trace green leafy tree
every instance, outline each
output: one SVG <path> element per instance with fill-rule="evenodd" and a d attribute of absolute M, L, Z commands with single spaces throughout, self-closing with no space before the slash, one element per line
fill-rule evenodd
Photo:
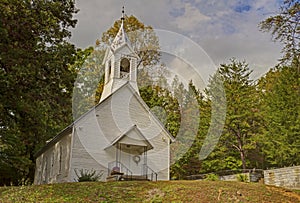
<path fill-rule="evenodd" d="M 260 147 L 264 155 L 264 168 L 275 167 L 282 167 L 296 165 L 300 164 L 299 154 L 300 152 L 300 139 L 299 141 L 300 133 L 300 97 L 299 97 L 300 81 L 299 76 L 296 70 L 298 68 L 294 65 L 289 67 L 280 67 L 270 70 L 259 82 L 259 86 L 262 96 L 262 104 L 261 108 L 263 113 L 264 121 L 264 129 L 263 133 L 260 137 Z"/>
<path fill-rule="evenodd" d="M 169 90 L 161 88 L 160 86 L 146 86 L 148 87 L 143 87 L 140 89 L 140 93 L 143 100 L 144 100 L 151 110 L 160 120 L 165 126 L 168 131 L 169 131 L 175 138 L 177 134 L 179 129 L 180 121 L 180 111 L 179 106 L 177 100 L 173 97 L 171 92 Z"/>
<path fill-rule="evenodd" d="M 298 67 L 298 73 L 300 70 L 300 57 L 299 59 L 300 53 L 300 4 L 298 0 L 284 0 L 282 5 L 280 9 L 280 13 L 278 15 L 272 16 L 263 21 L 259 25 L 261 30 L 267 32 L 271 32 L 274 40 L 282 42 L 284 46 L 282 50 L 283 54 L 284 54 L 280 61 L 286 63 L 295 63 Z"/>
<path fill-rule="evenodd" d="M 73 111 L 73 118 L 76 119 L 83 114 L 89 110 L 93 107 L 99 102 L 103 90 L 104 80 L 104 68 L 102 62 L 104 57 L 105 51 L 103 50 L 95 50 L 91 47 L 84 50 L 77 51 L 77 59 L 75 64 L 70 67 L 77 72 L 77 76 L 76 80 L 74 84 L 72 105 Z"/>
<path fill-rule="evenodd" d="M 171 177 L 174 179 L 181 179 L 187 176 L 199 173 L 201 167 L 199 157 L 199 153 L 203 138 L 199 136 L 199 125 L 202 124 L 201 109 L 200 111 L 199 105 L 202 101 L 202 94 L 197 90 L 192 81 L 189 82 L 188 89 L 184 88 L 183 84 L 178 82 L 178 78 L 175 76 L 172 84 L 174 91 L 173 93 L 175 98 L 180 101 L 179 105 L 181 122 L 176 125 L 172 125 L 178 130 L 177 136 L 175 142 L 171 144 L 171 161 L 174 162 L 171 166 Z"/>
<path fill-rule="evenodd" d="M 75 26 L 76 22 L 72 17 L 77 11 L 72 0 L 55 1 L 7 0 L 0 0 L 0 6 L 0 112 L 1 116 L 0 121 L 0 141 L 1 145 L 0 150 L 0 177 L 5 177 L 4 181 L 1 180 L 1 184 L 10 184 L 10 182 L 17 184 L 20 178 L 28 178 L 32 180 L 34 172 L 34 154 L 48 139 L 54 135 L 71 121 L 71 97 L 75 73 L 68 68 L 68 65 L 74 62 L 75 47 L 65 40 L 72 35 L 68 29 Z M 9 166 L 4 163 L 10 163 Z M 9 175 L 6 171 L 10 171 Z"/>
<path fill-rule="evenodd" d="M 300 90 L 299 84 L 300 62 L 299 58 L 300 54 L 300 3 L 296 0 L 285 0 L 278 15 L 272 16 L 260 23 L 260 27 L 262 31 L 271 32 L 274 40 L 282 42 L 284 46 L 282 50 L 284 55 L 280 61 L 287 66 L 279 66 L 271 70 L 263 77 L 259 81 L 259 88 L 261 95 L 262 104 L 261 109 L 263 113 L 264 122 L 263 133 L 258 137 L 259 141 L 259 148 L 263 154 L 264 168 L 289 166 L 299 164 L 299 150 L 300 145 L 299 140 L 299 122 L 300 102 L 299 98 Z"/>

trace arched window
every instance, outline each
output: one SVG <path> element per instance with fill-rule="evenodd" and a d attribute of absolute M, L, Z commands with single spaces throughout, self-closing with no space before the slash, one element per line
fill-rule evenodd
<path fill-rule="evenodd" d="M 130 61 L 126 58 L 122 58 L 120 64 L 120 71 L 123 72 L 129 73 L 130 69 Z"/>

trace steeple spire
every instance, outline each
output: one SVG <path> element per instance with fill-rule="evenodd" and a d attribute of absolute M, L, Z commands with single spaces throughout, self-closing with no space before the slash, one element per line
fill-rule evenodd
<path fill-rule="evenodd" d="M 114 51 L 115 50 L 123 46 L 124 44 L 129 43 L 129 41 L 126 33 L 124 29 L 125 14 L 124 7 L 123 5 L 122 9 L 121 24 L 121 25 L 119 30 L 116 36 L 111 45 L 111 47 Z"/>
<path fill-rule="evenodd" d="M 125 11 L 124 10 L 124 5 L 122 8 L 122 15 L 121 19 L 122 23 L 123 23 L 125 19 L 124 16 Z"/>

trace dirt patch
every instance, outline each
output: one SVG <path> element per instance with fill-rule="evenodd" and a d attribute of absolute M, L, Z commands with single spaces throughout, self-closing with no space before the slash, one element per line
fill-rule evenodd
<path fill-rule="evenodd" d="M 155 201 L 159 202 L 163 200 L 163 198 L 165 195 L 165 193 L 159 189 L 158 188 L 154 188 L 154 189 L 149 190 L 146 196 L 147 200 L 146 198 L 146 202 L 151 202 Z"/>
<path fill-rule="evenodd" d="M 300 203 L 300 195 L 288 189 L 281 188 L 273 186 L 267 186 L 267 189 L 273 191 L 275 191 L 282 194 L 283 195 L 287 197 L 296 198 Z"/>

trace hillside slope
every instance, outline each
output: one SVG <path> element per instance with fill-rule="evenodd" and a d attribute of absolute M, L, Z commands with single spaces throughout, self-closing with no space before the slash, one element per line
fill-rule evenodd
<path fill-rule="evenodd" d="M 261 184 L 233 182 L 213 181 L 181 181 L 149 182 L 124 182 L 93 182 L 73 183 L 55 184 L 35 186 L 9 187 L 0 187 L 0 202 L 76 202 L 206 202 L 262 202 L 279 203 L 288 202 L 295 203 L 300 202 L 300 195 L 289 190 L 281 188 L 268 186 Z"/>

